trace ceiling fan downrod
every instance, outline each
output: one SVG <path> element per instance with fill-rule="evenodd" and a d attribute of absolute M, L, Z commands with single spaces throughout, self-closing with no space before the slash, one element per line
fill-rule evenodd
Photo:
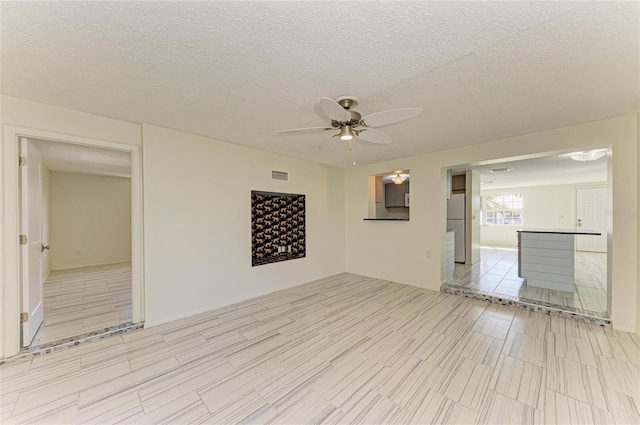
<path fill-rule="evenodd" d="M 350 108 L 355 106 L 357 102 L 356 103 L 353 99 L 347 98 L 345 98 L 338 101 L 338 102 L 342 107 L 348 111 Z"/>

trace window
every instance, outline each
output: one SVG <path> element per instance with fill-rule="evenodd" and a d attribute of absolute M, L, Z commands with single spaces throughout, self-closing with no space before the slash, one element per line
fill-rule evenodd
<path fill-rule="evenodd" d="M 523 200 L 521 194 L 506 194 L 502 195 L 488 195 L 482 196 L 482 225 L 508 225 L 519 226 L 523 224 L 522 212 L 523 208 Z"/>

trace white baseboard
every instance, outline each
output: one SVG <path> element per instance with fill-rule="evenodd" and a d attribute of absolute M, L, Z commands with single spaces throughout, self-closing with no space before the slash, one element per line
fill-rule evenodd
<path fill-rule="evenodd" d="M 86 267 L 102 266 L 115 264 L 131 262 L 131 259 L 127 260 L 115 261 L 109 262 L 93 263 L 80 265 L 68 266 L 52 268 L 50 272 L 49 273 L 52 271 L 58 271 L 74 269 Z"/>
<path fill-rule="evenodd" d="M 144 320 L 145 328 L 148 328 L 179 320 L 185 319 L 193 316 L 226 307 L 230 305 L 240 303 L 263 296 L 276 293 L 281 291 L 285 291 L 291 288 L 319 280 L 328 278 L 342 274 L 347 272 L 337 272 L 339 273 L 334 273 L 321 277 L 315 278 L 312 280 L 300 283 L 293 284 L 287 287 L 273 291 L 255 295 L 245 299 L 235 301 L 225 305 L 205 307 L 200 309 L 191 311 L 185 314 L 172 316 L 168 318 L 164 318 L 157 320 Z"/>
<path fill-rule="evenodd" d="M 612 318 L 612 326 L 614 330 L 625 332 L 633 334 L 636 333 L 636 329 L 623 326 L 616 326 L 616 324 L 614 320 Z"/>
<path fill-rule="evenodd" d="M 144 327 L 147 328 L 165 324 L 170 322 L 184 319 L 203 313 L 225 307 L 224 305 L 219 307 L 207 307 L 197 310 L 192 311 L 184 315 L 179 315 L 154 321 L 144 320 Z"/>

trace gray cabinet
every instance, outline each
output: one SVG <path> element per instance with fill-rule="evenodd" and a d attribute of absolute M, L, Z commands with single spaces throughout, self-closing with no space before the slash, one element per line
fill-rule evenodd
<path fill-rule="evenodd" d="M 409 193 L 409 180 L 405 180 L 402 184 L 388 183 L 385 184 L 385 207 L 389 208 L 394 207 L 405 207 L 405 193 Z"/>
<path fill-rule="evenodd" d="M 466 188 L 466 175 L 462 174 L 463 175 L 458 175 L 452 176 L 452 191 L 460 193 L 461 192 L 465 192 Z"/>
<path fill-rule="evenodd" d="M 575 233 L 534 232 L 518 231 L 519 263 L 519 277 L 526 279 L 527 286 L 567 292 L 576 292 L 574 262 L 575 264 Z"/>

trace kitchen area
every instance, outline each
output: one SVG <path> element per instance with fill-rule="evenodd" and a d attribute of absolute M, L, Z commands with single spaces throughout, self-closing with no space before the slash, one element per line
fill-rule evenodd
<path fill-rule="evenodd" d="M 401 221 L 409 221 L 410 217 L 410 174 L 409 170 L 396 170 L 396 171 L 375 175 L 369 176 L 369 206 L 368 217 L 363 220 Z"/>
<path fill-rule="evenodd" d="M 571 313 L 594 323 L 606 323 L 609 317 L 607 296 L 609 284 L 608 266 L 610 259 L 606 240 L 610 235 L 610 218 L 606 213 L 611 200 L 608 190 L 606 156 L 582 162 L 583 154 L 569 153 L 447 170 L 446 225 L 444 232 L 443 291 L 511 305 L 521 304 L 555 314 Z M 478 257 L 472 256 L 477 245 Z"/>
<path fill-rule="evenodd" d="M 479 223 L 480 217 L 480 179 L 478 174 L 471 170 L 453 172 L 452 170 L 447 170 L 446 205 L 446 225 L 445 248 L 446 279 L 452 281 L 456 265 L 471 265 L 480 261 L 480 227 Z"/>

